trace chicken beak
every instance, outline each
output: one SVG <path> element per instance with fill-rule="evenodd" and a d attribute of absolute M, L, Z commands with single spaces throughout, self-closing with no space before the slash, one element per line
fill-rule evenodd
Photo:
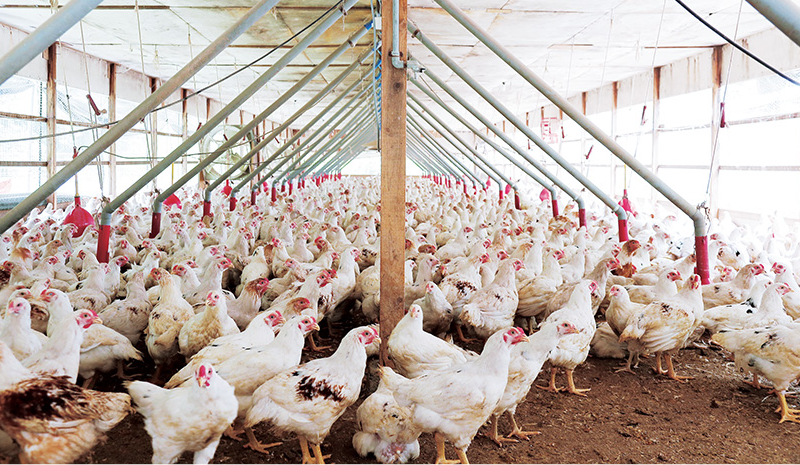
<path fill-rule="evenodd" d="M 375 337 L 373 341 L 373 343 L 381 344 L 381 338 L 379 337 Z"/>
<path fill-rule="evenodd" d="M 318 324 L 315 324 L 314 328 L 313 329 L 317 331 L 320 331 L 320 328 Z"/>
<path fill-rule="evenodd" d="M 101 318 L 99 317 L 95 317 L 93 320 L 93 324 L 103 324 L 103 322 Z"/>
<path fill-rule="evenodd" d="M 529 342 L 529 338 L 527 336 L 523 336 L 520 340 L 520 342 L 527 342 L 525 343 Z"/>

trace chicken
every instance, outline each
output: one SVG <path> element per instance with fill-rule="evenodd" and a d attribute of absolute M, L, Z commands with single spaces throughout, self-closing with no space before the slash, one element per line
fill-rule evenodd
<path fill-rule="evenodd" d="M 800 318 L 800 287 L 795 278 L 791 265 L 778 262 L 772 264 L 772 270 L 776 277 L 776 282 L 781 282 L 787 284 L 790 288 L 792 292 L 783 295 L 784 308 L 789 315 L 794 319 Z"/>
<path fill-rule="evenodd" d="M 505 390 L 502 397 L 492 413 L 492 426 L 489 437 L 499 445 L 504 441 L 516 441 L 512 436 L 527 440 L 529 436 L 538 433 L 523 431 L 516 422 L 515 417 L 516 407 L 525 399 L 531 388 L 543 365 L 547 360 L 551 352 L 555 348 L 562 336 L 579 332 L 571 323 L 563 322 L 558 324 L 546 324 L 536 333 L 529 337 L 529 341 L 518 344 L 512 348 L 508 379 Z M 500 417 L 507 412 L 509 413 L 513 428 L 507 438 L 503 438 L 498 435 L 498 425 Z"/>
<path fill-rule="evenodd" d="M 361 457 L 366 457 L 372 453 L 381 464 L 405 463 L 418 457 L 420 452 L 420 448 L 418 438 L 422 431 L 413 421 L 409 407 L 400 407 L 383 381 L 378 384 L 378 389 L 363 401 L 356 413 L 356 430 L 352 442 L 354 448 Z"/>
<path fill-rule="evenodd" d="M 558 258 L 563 255 L 559 250 L 545 255 L 542 274 L 533 278 L 522 282 L 517 286 L 518 290 L 519 300 L 517 315 L 521 317 L 530 318 L 536 317 L 545 311 L 548 302 L 552 295 L 563 282 L 558 263 Z"/>
<path fill-rule="evenodd" d="M 239 329 L 234 321 L 228 314 L 225 300 L 219 291 L 210 291 L 206 299 L 205 310 L 193 316 L 181 326 L 178 336 L 179 351 L 187 360 L 215 339 L 219 337 L 239 333 Z"/>
<path fill-rule="evenodd" d="M 489 337 L 480 356 L 468 362 L 451 367 L 445 371 L 424 375 L 416 378 L 406 379 L 388 367 L 381 367 L 380 372 L 381 379 L 401 407 L 410 407 L 412 420 L 421 431 L 434 433 L 437 449 L 436 463 L 454 463 L 445 459 L 445 439 L 455 446 L 461 463 L 469 463 L 466 454 L 468 448 L 478 430 L 489 418 L 502 397 L 507 384 L 512 347 L 518 343 L 528 341 L 520 327 L 497 332 Z"/>
<path fill-rule="evenodd" d="M 13 299 L 8 302 L 5 324 L 0 331 L 0 340 L 9 347 L 17 359 L 22 360 L 39 351 L 47 341 L 47 337 L 41 333 L 32 329 L 30 326 L 31 321 L 30 312 L 31 308 L 29 302 L 23 298 L 19 297 Z"/>
<path fill-rule="evenodd" d="M 423 314 L 421 309 L 418 305 L 413 305 L 394 328 L 388 340 L 387 347 L 387 352 L 399 373 L 405 377 L 412 378 L 431 372 L 437 372 L 445 370 L 454 365 L 463 363 L 477 357 L 475 353 L 465 350 L 428 333 L 423 330 Z"/>
<path fill-rule="evenodd" d="M 632 302 L 625 287 L 616 284 L 609 289 L 610 303 L 605 313 L 606 322 L 615 336 L 615 340 L 618 342 L 620 336 L 629 323 L 631 317 L 643 310 L 646 305 L 638 303 Z M 617 372 L 625 371 L 632 372 L 631 365 L 634 361 L 638 367 L 638 360 L 639 352 L 632 350 L 628 350 L 629 357 L 625 366 L 618 369 Z"/>
<path fill-rule="evenodd" d="M 743 303 L 733 304 L 708 309 L 704 312 L 701 325 L 712 334 L 725 330 L 733 330 L 769 326 L 778 324 L 787 325 L 793 321 L 791 317 L 785 313 L 781 297 L 792 290 L 784 283 L 770 284 L 770 280 L 763 280 L 753 286 L 751 294 Z"/>
<path fill-rule="evenodd" d="M 760 264 L 746 264 L 737 274 L 733 281 L 724 283 L 709 284 L 702 287 L 702 291 L 703 301 L 705 309 L 742 302 L 746 298 L 755 282 L 756 277 L 764 272 L 764 266 Z"/>
<path fill-rule="evenodd" d="M 149 316 L 154 306 L 147 299 L 144 284 L 144 277 L 142 272 L 137 272 L 126 284 L 126 299 L 114 301 L 98 314 L 104 321 L 105 325 L 128 338 L 134 345 L 140 340 L 142 333 L 147 326 Z"/>
<path fill-rule="evenodd" d="M 220 366 L 222 362 L 243 351 L 249 350 L 255 347 L 268 344 L 274 340 L 276 328 L 285 321 L 280 311 L 272 311 L 260 313 L 245 330 L 240 333 L 219 337 L 195 354 L 188 363 L 167 382 L 164 387 L 168 389 L 178 386 L 190 379 L 194 372 L 203 362 L 216 366 Z"/>
<path fill-rule="evenodd" d="M 358 275 L 356 282 L 356 289 L 354 292 L 361 302 L 360 307 L 361 311 L 369 321 L 378 321 L 380 305 L 380 259 L 378 258 L 373 266 L 366 269 Z"/>
<path fill-rule="evenodd" d="M 250 427 L 267 420 L 280 432 L 295 432 L 299 438 L 304 463 L 325 463 L 320 446 L 333 424 L 359 396 L 367 358 L 365 348 L 378 338 L 377 331 L 369 327 L 360 327 L 352 330 L 344 337 L 335 353 L 331 357 L 314 360 L 282 372 L 266 382 L 254 392 L 252 406 L 245 417 L 245 426 Z M 309 441 L 314 454 L 313 460 L 308 449 Z"/>
<path fill-rule="evenodd" d="M 123 393 L 110 393 L 86 390 L 72 383 L 67 376 L 58 376 L 35 374 L 18 362 L 5 344 L 0 342 L 0 392 L 0 429 L 9 435 L 21 447 L 20 458 L 21 463 L 73 463 L 105 437 L 105 433 L 114 427 L 131 412 L 130 397 Z"/>
<path fill-rule="evenodd" d="M 248 283 L 259 278 L 269 278 L 270 268 L 265 255 L 263 246 L 259 246 L 255 250 L 249 264 L 244 267 L 240 279 L 240 283 L 236 290 L 237 297 L 242 291 L 247 283 Z"/>
<path fill-rule="evenodd" d="M 234 388 L 238 406 L 238 417 L 242 420 L 252 405 L 254 391 L 275 375 L 299 364 L 306 335 L 314 330 L 319 330 L 316 320 L 310 316 L 299 316 L 291 319 L 285 324 L 276 338 L 268 344 L 241 351 L 219 364 L 218 373 L 224 379 Z M 270 446 L 259 443 L 250 428 L 244 428 L 250 443 L 245 446 L 266 454 Z M 235 436 L 236 432 L 231 433 Z"/>
<path fill-rule="evenodd" d="M 421 254 L 417 259 L 417 274 L 414 283 L 410 286 L 406 286 L 404 290 L 404 303 L 406 310 L 416 300 L 422 297 L 425 292 L 425 287 L 427 283 L 433 280 L 433 275 L 440 263 L 438 259 L 432 255 L 428 254 Z"/>
<path fill-rule="evenodd" d="M 619 336 L 612 330 L 607 322 L 603 322 L 598 325 L 593 338 L 590 344 L 590 355 L 599 358 L 610 358 L 621 359 L 626 358 L 629 354 L 626 344 L 618 342 Z"/>
<path fill-rule="evenodd" d="M 464 307 L 460 317 L 463 322 L 471 326 L 480 337 L 486 339 L 497 331 L 512 327 L 519 300 L 518 294 L 515 284 L 515 272 L 525 267 L 520 259 L 510 259 L 504 261 L 501 265 L 494 280 L 491 284 L 475 292 L 469 301 Z"/>
<path fill-rule="evenodd" d="M 550 384 L 546 387 L 536 386 L 551 392 L 560 392 L 564 388 L 558 388 L 555 383 L 555 378 L 559 367 L 565 368 L 568 385 L 567 389 L 570 393 L 582 396 L 590 389 L 579 389 L 575 387 L 573 376 L 574 369 L 586 360 L 596 328 L 592 307 L 592 295 L 597 292 L 597 283 L 589 280 L 582 280 L 574 289 L 568 302 L 561 308 L 550 315 L 544 322 L 558 325 L 567 322 L 573 325 L 578 331 L 560 339 L 555 349 L 551 353 L 550 360 Z"/>
<path fill-rule="evenodd" d="M 619 266 L 619 261 L 613 257 L 599 261 L 595 267 L 585 278 L 597 282 L 597 289 L 592 297 L 592 308 L 593 314 L 596 314 L 601 304 L 605 297 L 606 284 L 609 278 L 609 274 Z M 577 281 L 560 286 L 547 303 L 545 311 L 542 315 L 542 319 L 546 319 L 552 313 L 562 307 L 569 299 L 575 286 L 579 284 Z"/>
<path fill-rule="evenodd" d="M 450 327 L 454 317 L 453 308 L 451 304 L 447 301 L 443 293 L 437 285 L 433 282 L 427 282 L 424 296 L 414 301 L 411 305 L 417 305 L 422 309 L 424 317 L 423 324 L 423 329 L 427 332 L 443 338 L 447 331 Z"/>
<path fill-rule="evenodd" d="M 69 299 L 75 309 L 90 309 L 97 312 L 108 306 L 111 300 L 106 293 L 105 284 L 105 277 L 107 270 L 107 265 L 103 265 L 93 269 L 89 272 L 80 289 L 67 293 Z"/>
<path fill-rule="evenodd" d="M 156 268 L 150 273 L 158 282 L 161 287 L 161 294 L 159 302 L 150 313 L 148 320 L 148 325 L 145 331 L 146 337 L 145 341 L 150 355 L 157 365 L 154 379 L 158 379 L 164 364 L 169 362 L 171 358 L 179 352 L 179 334 L 183 325 L 195 315 L 190 304 L 182 296 L 176 282 L 170 274 L 162 268 Z"/>
<path fill-rule="evenodd" d="M 628 343 L 629 349 L 639 352 L 656 353 L 656 372 L 660 374 L 666 374 L 672 379 L 682 382 L 690 377 L 677 376 L 672 363 L 672 355 L 684 346 L 687 340 L 702 321 L 703 307 L 702 295 L 700 289 L 700 276 L 692 275 L 679 293 L 668 301 L 657 301 L 649 304 L 630 318 L 627 326 L 621 334 L 619 341 Z M 667 372 L 663 371 L 661 364 L 661 353 L 666 358 Z"/>
<path fill-rule="evenodd" d="M 657 282 L 653 285 L 629 285 L 625 287 L 630 300 L 637 303 L 644 304 L 648 304 L 654 301 L 667 299 L 677 294 L 678 290 L 677 285 L 677 281 L 682 279 L 681 273 L 675 269 L 665 269 L 659 276 Z"/>
<path fill-rule="evenodd" d="M 773 385 L 780 402 L 781 423 L 785 421 L 800 423 L 800 410 L 789 408 L 786 399 L 785 394 L 790 384 L 800 376 L 800 326 L 794 324 L 790 326 L 780 326 L 719 332 L 712 336 L 712 341 L 720 345 L 733 353 L 736 366 L 739 370 L 753 373 L 755 383 L 759 375 L 768 379 Z"/>
<path fill-rule="evenodd" d="M 234 299 L 229 295 L 225 295 L 228 314 L 240 329 L 245 328 L 258 312 L 261 307 L 262 297 L 267 290 L 270 282 L 267 278 L 257 278 L 247 283 L 242 290 L 238 297 Z"/>
<path fill-rule="evenodd" d="M 46 374 L 56 376 L 66 376 L 73 384 L 77 378 L 80 361 L 80 352 L 85 330 L 95 323 L 101 323 L 95 312 L 88 310 L 81 310 L 74 313 L 73 318 L 64 318 L 58 325 L 47 341 L 40 350 L 22 361 L 25 367 L 38 374 Z"/>
<path fill-rule="evenodd" d="M 206 270 L 197 289 L 191 294 L 184 299 L 191 305 L 197 305 L 202 303 L 210 291 L 222 291 L 222 277 L 224 272 L 233 266 L 230 260 L 224 257 L 221 259 L 217 259 L 210 268 Z"/>
<path fill-rule="evenodd" d="M 194 375 L 194 381 L 188 385 L 168 390 L 143 381 L 134 381 L 126 386 L 136 406 L 137 411 L 145 417 L 145 429 L 152 438 L 153 455 L 151 463 L 175 463 L 185 451 L 194 452 L 194 464 L 208 464 L 213 457 L 222 434 L 236 418 L 237 404 L 233 388 L 217 374 L 212 366 L 204 363 L 199 365 Z"/>

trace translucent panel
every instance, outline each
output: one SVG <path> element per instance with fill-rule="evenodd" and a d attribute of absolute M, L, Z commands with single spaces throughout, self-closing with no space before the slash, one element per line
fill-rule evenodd
<path fill-rule="evenodd" d="M 640 135 L 622 136 L 617 138 L 617 142 L 640 162 L 646 165 L 650 165 L 652 158 L 652 135 L 648 133 L 645 133 Z"/>
<path fill-rule="evenodd" d="M 97 166 L 90 165 L 83 168 L 78 174 L 78 191 L 81 196 L 94 196 L 98 197 L 101 195 L 100 180 L 102 179 L 105 186 L 104 194 L 109 195 L 108 185 L 109 181 L 108 166 L 103 166 L 100 172 Z M 74 177 L 61 186 L 57 191 L 58 196 L 75 196 L 75 181 Z M 118 172 L 121 171 L 118 167 Z"/>
<path fill-rule="evenodd" d="M 61 120 L 66 121 L 89 123 L 103 124 L 108 122 L 108 96 L 94 92 L 92 94 L 92 100 L 101 112 L 99 116 L 95 114 L 88 100 L 86 91 L 72 87 L 67 88 L 59 83 L 56 88 L 57 93 L 56 114 L 57 118 Z"/>
<path fill-rule="evenodd" d="M 182 132 L 182 120 L 180 110 L 182 105 L 178 104 L 165 109 L 161 109 L 156 112 L 158 123 L 158 132 L 180 135 Z M 197 128 L 197 123 L 195 123 L 193 127 Z"/>
<path fill-rule="evenodd" d="M 723 209 L 759 213 L 770 213 L 777 211 L 781 214 L 794 218 L 800 217 L 800 205 L 797 201 L 800 196 L 800 172 L 776 172 L 736 171 L 722 170 L 719 176 L 719 207 Z"/>
<path fill-rule="evenodd" d="M 589 115 L 589 119 L 603 131 L 609 135 L 611 131 L 611 111 L 607 111 L 597 114 Z"/>
<path fill-rule="evenodd" d="M 41 81 L 26 78 L 15 75 L 0 85 L 0 108 L 4 111 L 20 114 L 35 116 L 46 116 L 46 85 Z"/>
<path fill-rule="evenodd" d="M 660 126 L 666 128 L 689 127 L 710 124 L 712 111 L 711 88 L 706 90 L 698 91 L 687 94 L 671 97 L 660 100 L 660 107 L 659 122 Z"/>
<path fill-rule="evenodd" d="M 56 130 L 58 134 L 64 134 L 56 138 L 56 149 L 57 161 L 72 161 L 74 150 L 72 149 L 76 146 L 79 152 L 94 143 L 96 134 L 98 138 L 106 131 L 104 129 L 86 130 L 86 126 L 68 125 L 57 125 Z M 102 155 L 103 159 L 107 159 L 107 155 Z"/>
<path fill-rule="evenodd" d="M 118 120 L 124 117 L 134 109 L 138 106 L 139 103 L 130 101 L 117 97 L 116 108 L 117 116 L 116 114 Z M 145 129 L 145 123 L 141 121 L 134 126 L 135 129 Z M 149 128 L 150 124 L 149 118 L 145 118 L 142 120 L 147 122 L 146 126 Z"/>
<path fill-rule="evenodd" d="M 16 142 L 6 142 L 0 143 L 0 159 L 11 161 L 46 161 L 48 154 L 48 140 L 44 138 L 38 138 L 47 134 L 46 123 L 36 121 L 4 118 L 0 118 L 0 137 L 11 139 L 33 138 L 35 139 Z"/>
<path fill-rule="evenodd" d="M 792 119 L 750 124 L 735 125 L 722 129 L 718 146 L 718 152 L 720 157 L 720 164 L 737 166 L 748 165 L 770 166 L 777 165 L 800 165 L 800 157 L 798 157 L 798 149 L 800 145 L 800 120 Z"/>
<path fill-rule="evenodd" d="M 652 129 L 652 104 L 648 104 L 644 110 L 643 116 L 643 105 L 630 106 L 622 108 L 618 108 L 617 113 L 617 134 L 625 134 L 643 132 L 648 131 Z"/>
<path fill-rule="evenodd" d="M 589 167 L 587 176 L 598 188 L 607 193 L 611 193 L 610 184 L 610 168 L 606 167 Z M 593 197 L 593 194 L 589 193 L 587 194 Z M 584 186 L 580 186 L 581 188 Z"/>
<path fill-rule="evenodd" d="M 692 130 L 669 132 L 664 132 L 659 135 L 659 163 L 662 165 L 708 165 L 711 158 L 711 133 L 710 129 L 697 129 Z"/>
<path fill-rule="evenodd" d="M 14 167 L 0 166 L 0 196 L 26 195 L 29 194 L 48 179 L 45 168 L 29 167 Z"/>
<path fill-rule="evenodd" d="M 698 204 L 704 200 L 708 178 L 708 171 L 700 169 L 695 170 L 685 169 L 671 169 L 661 168 L 659 171 L 659 177 L 691 204 Z"/>
<path fill-rule="evenodd" d="M 765 116 L 792 113 L 800 111 L 800 87 L 794 85 L 776 75 L 770 75 L 728 85 L 725 100 L 726 119 L 730 121 Z M 800 80 L 800 70 L 794 70 L 785 74 Z"/>
<path fill-rule="evenodd" d="M 574 164 L 579 164 L 583 158 L 583 154 L 581 150 L 581 141 L 574 141 L 572 142 L 564 142 L 553 147 L 558 150 L 561 156 L 566 159 L 569 163 Z"/>

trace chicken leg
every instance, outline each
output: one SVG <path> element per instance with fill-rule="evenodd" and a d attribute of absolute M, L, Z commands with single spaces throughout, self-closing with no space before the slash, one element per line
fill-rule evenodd
<path fill-rule="evenodd" d="M 316 463 L 316 460 L 312 457 L 308 447 L 308 442 L 304 436 L 299 436 L 299 440 L 301 449 L 302 457 L 302 464 Z"/>
<path fill-rule="evenodd" d="M 517 423 L 515 419 L 515 415 L 509 411 L 509 415 L 513 426 L 512 430 L 506 438 L 508 441 L 511 436 L 514 436 L 521 439 L 527 440 L 531 439 L 529 437 L 533 435 L 538 435 L 542 433 L 539 431 L 525 431 L 520 428 Z"/>
<path fill-rule="evenodd" d="M 633 374 L 635 374 L 635 373 L 632 368 L 632 363 L 635 353 L 629 350 L 629 354 L 628 359 L 626 365 L 622 366 L 615 370 L 615 373 L 625 372 Z"/>
<path fill-rule="evenodd" d="M 433 434 L 434 436 L 437 452 L 437 457 L 435 463 L 436 465 L 443 464 L 448 464 L 463 463 L 459 460 L 449 460 L 445 458 L 445 440 L 444 436 L 437 432 Z M 463 454 L 463 452 L 459 451 L 460 452 Z"/>
<path fill-rule="evenodd" d="M 331 455 L 323 455 L 321 450 L 321 446 L 318 444 L 312 443 L 311 446 L 314 456 L 315 459 L 317 464 L 323 464 L 325 463 L 325 459 L 327 459 L 331 457 Z"/>
<path fill-rule="evenodd" d="M 558 388 L 555 383 L 555 380 L 558 369 L 557 367 L 551 367 L 550 372 L 551 376 L 549 386 L 542 386 L 537 384 L 536 387 L 540 389 L 555 393 L 557 393 L 563 390 L 562 388 Z"/>
<path fill-rule="evenodd" d="M 665 353 L 664 356 L 666 362 L 667 368 L 667 375 L 672 379 L 681 382 L 687 382 L 684 380 L 694 379 L 694 377 L 688 376 L 681 376 L 677 375 L 674 369 L 671 354 Z"/>
<path fill-rule="evenodd" d="M 568 392 L 577 395 L 585 397 L 586 396 L 585 392 L 591 391 L 591 388 L 579 389 L 575 387 L 573 376 L 573 369 L 566 369 L 567 380 L 568 384 Z"/>
<path fill-rule="evenodd" d="M 245 433 L 244 428 L 240 427 L 233 427 L 238 422 L 234 421 L 224 432 L 223 434 L 228 437 L 234 440 L 238 441 L 242 441 L 241 434 Z"/>
<path fill-rule="evenodd" d="M 656 353 L 656 367 L 653 367 L 654 372 L 657 374 L 667 374 L 667 372 L 663 370 L 662 364 L 661 353 Z"/>
<path fill-rule="evenodd" d="M 778 423 L 782 423 L 785 421 L 800 423 L 800 410 L 794 409 L 789 408 L 786 399 L 785 392 L 777 392 L 780 401 L 781 413 L 781 419 Z"/>
<path fill-rule="evenodd" d="M 268 456 L 270 453 L 268 449 L 279 445 L 283 443 L 281 442 L 271 443 L 266 445 L 261 443 L 256 439 L 254 434 L 251 428 L 245 426 L 244 430 L 246 434 L 249 441 L 244 447 L 260 452 Z"/>
<path fill-rule="evenodd" d="M 518 442 L 518 440 L 500 436 L 498 433 L 499 416 L 493 414 L 490 418 L 492 425 L 487 436 L 499 446 L 502 447 L 502 442 Z"/>

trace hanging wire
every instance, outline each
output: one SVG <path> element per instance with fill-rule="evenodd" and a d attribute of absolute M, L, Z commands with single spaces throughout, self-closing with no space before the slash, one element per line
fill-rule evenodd
<path fill-rule="evenodd" d="M 607 68 L 608 56 L 610 48 L 610 44 L 613 27 L 613 8 L 610 12 L 609 27 L 602 70 L 601 71 L 601 77 L 598 89 L 602 89 L 604 84 L 606 68 Z M 586 161 L 586 171 L 585 175 L 588 176 L 590 168 L 589 155 L 594 145 L 592 144 L 588 152 L 585 156 L 583 161 Z M 598 95 L 595 114 L 599 114 L 600 110 L 600 105 L 599 90 Z"/>
<path fill-rule="evenodd" d="M 711 161 L 710 160 L 709 172 L 707 181 L 706 196 L 710 196 L 710 187 L 714 164 L 716 158 L 720 133 L 721 133 L 722 126 L 720 123 L 720 126 L 716 132 L 712 146 Z M 724 89 L 720 103 L 720 121 L 724 116 L 724 106 L 728 88 L 731 72 L 731 68 L 733 61 L 732 56 L 729 60 Z M 737 39 L 744 0 L 740 0 L 740 2 L 736 25 L 734 32 L 734 41 Z"/>
<path fill-rule="evenodd" d="M 93 111 L 94 109 L 92 104 L 90 76 L 88 68 L 88 55 L 86 52 L 85 39 L 82 19 L 79 23 L 79 27 L 81 38 L 81 42 L 83 54 L 83 65 L 86 75 L 87 97 L 87 104 L 89 112 L 89 118 L 93 126 L 97 125 L 96 113 Z M 97 169 L 101 198 L 105 197 L 104 194 L 104 175 L 102 166 L 99 162 L 97 165 Z M 95 126 L 92 131 L 92 137 L 94 143 L 98 137 L 97 129 Z M 98 160 L 102 161 L 102 157 Z"/>
<path fill-rule="evenodd" d="M 141 28 L 141 22 L 140 18 L 138 0 L 134 0 L 134 10 L 136 15 L 139 46 L 139 51 L 141 63 L 142 74 L 147 78 L 147 77 L 143 52 L 143 42 Z M 145 136 L 146 148 L 148 156 L 151 160 L 151 168 L 155 167 L 155 162 L 151 148 L 151 140 L 152 134 L 148 128 L 148 118 L 144 117 L 142 121 L 144 128 L 147 133 Z M 157 178 L 156 176 L 152 181 L 152 189 L 156 190 L 157 186 L 156 182 Z M 144 90 L 144 99 L 148 98 L 147 91 L 147 87 L 150 87 L 148 82 Z"/>
<path fill-rule="evenodd" d="M 62 67 L 62 72 L 64 75 L 64 82 L 66 102 L 69 120 L 69 123 L 71 131 L 73 146 L 73 155 L 77 150 L 77 145 L 74 128 L 72 111 L 71 106 L 69 88 L 65 64 L 63 59 L 57 60 L 60 62 Z M 79 196 L 78 183 L 78 175 L 76 172 L 75 179 L 75 196 Z M 63 44 L 58 45 L 63 58 Z"/>

